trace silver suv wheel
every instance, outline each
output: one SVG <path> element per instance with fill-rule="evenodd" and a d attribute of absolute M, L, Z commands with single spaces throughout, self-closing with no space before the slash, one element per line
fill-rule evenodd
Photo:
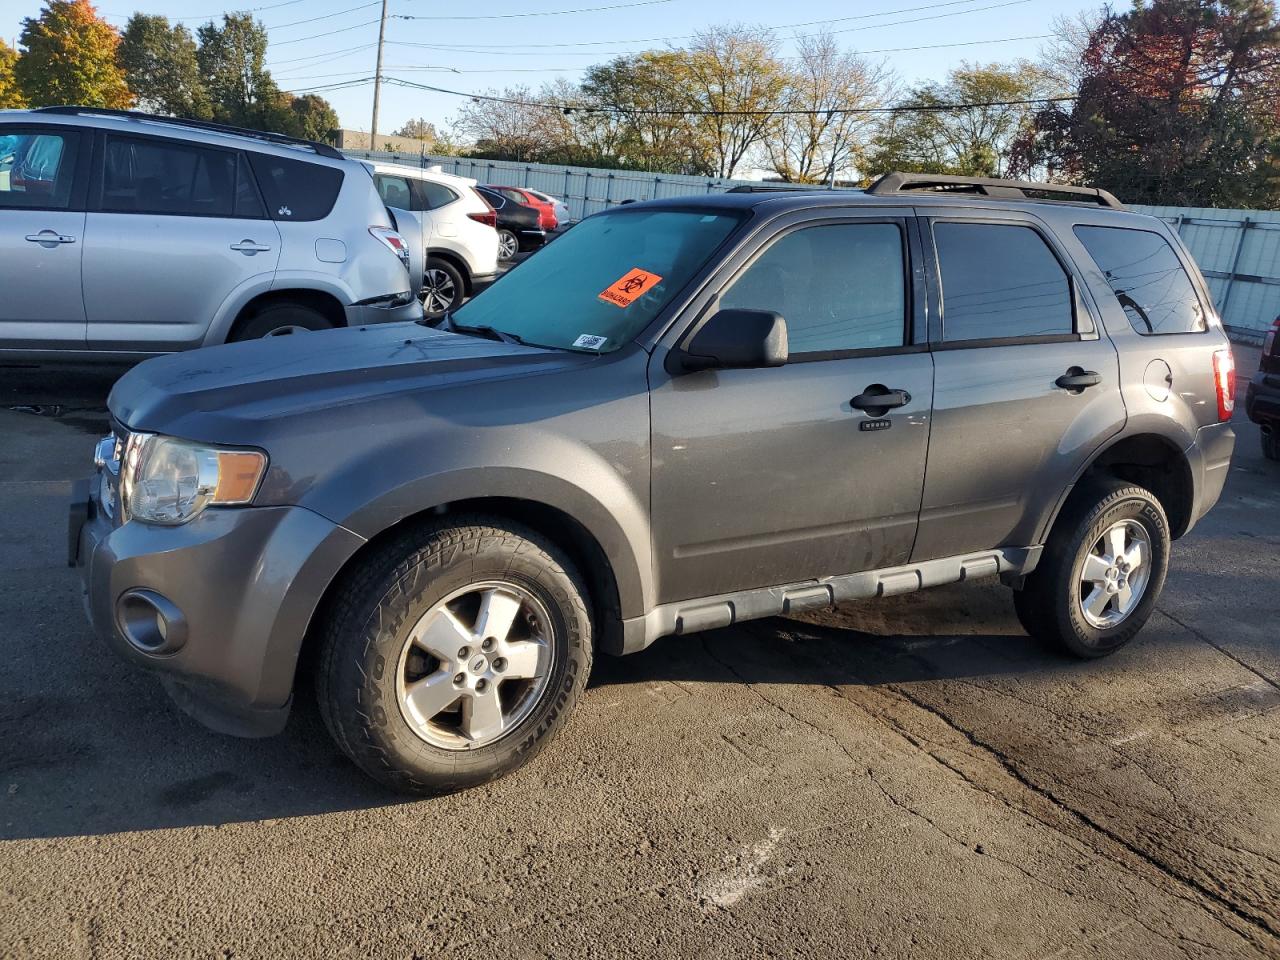
<path fill-rule="evenodd" d="M 1082 568 L 1078 594 L 1081 611 L 1086 621 L 1096 629 L 1109 629 L 1122 623 L 1136 607 L 1144 595 L 1150 576 L 1151 542 L 1143 525 L 1134 520 L 1126 519 L 1115 523 L 1102 534 L 1090 549 Z"/>
<path fill-rule="evenodd" d="M 545 634 L 552 620 L 540 601 L 531 592 L 511 582 L 493 581 L 470 585 L 454 592 L 427 611 L 413 627 L 401 653 L 396 676 L 397 697 L 403 718 L 417 736 L 436 747 L 452 750 L 471 750 L 493 743 L 520 725 L 541 699 L 551 671 L 554 648 Z"/>

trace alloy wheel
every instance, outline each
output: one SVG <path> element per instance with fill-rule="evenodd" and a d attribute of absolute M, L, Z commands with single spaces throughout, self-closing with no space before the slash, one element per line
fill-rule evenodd
<path fill-rule="evenodd" d="M 397 665 L 397 695 L 402 716 L 417 736 L 434 746 L 450 750 L 471 750 L 493 743 L 520 726 L 539 702 L 549 682 L 554 651 L 550 636 L 551 621 L 543 604 L 526 588 L 510 582 L 495 581 L 470 585 L 454 592 L 427 611 L 411 629 Z"/>
<path fill-rule="evenodd" d="M 455 283 L 446 271 L 435 268 L 430 268 L 425 271 L 423 285 L 420 295 L 426 312 L 436 316 L 452 308 L 457 294 Z"/>
<path fill-rule="evenodd" d="M 499 233 L 499 256 L 501 260 L 506 261 L 511 259 L 518 253 L 518 240 L 515 235 L 506 230 Z"/>
<path fill-rule="evenodd" d="M 1103 630 L 1115 627 L 1124 621 L 1139 604 L 1149 583 L 1152 563 L 1151 538 L 1141 523 L 1130 518 L 1117 522 L 1104 531 L 1087 553 L 1081 571 L 1077 594 L 1077 602 L 1087 623 L 1096 629 Z"/>

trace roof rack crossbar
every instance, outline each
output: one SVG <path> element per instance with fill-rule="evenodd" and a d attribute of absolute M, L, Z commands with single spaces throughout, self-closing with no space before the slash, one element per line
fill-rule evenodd
<path fill-rule="evenodd" d="M 246 137 L 283 145 L 306 146 L 317 154 L 332 159 L 344 159 L 344 155 L 332 146 L 319 142 L 283 134 L 206 121 L 151 114 L 140 111 L 68 105 L 37 108 L 32 112 L 61 115 L 80 115 L 112 117 L 188 127 L 203 130 Z"/>
<path fill-rule="evenodd" d="M 876 196 L 891 196 L 914 192 L 963 193 L 982 197 L 1036 201 L 1081 203 L 1123 210 L 1123 205 L 1111 192 L 1098 188 L 1003 179 L 937 174 L 891 172 L 883 175 L 868 187 L 866 192 Z"/>
<path fill-rule="evenodd" d="M 736 185 L 725 191 L 732 194 L 747 193 L 788 192 L 830 192 L 832 188 L 824 184 L 805 184 L 774 182 L 762 182 L 749 184 Z"/>

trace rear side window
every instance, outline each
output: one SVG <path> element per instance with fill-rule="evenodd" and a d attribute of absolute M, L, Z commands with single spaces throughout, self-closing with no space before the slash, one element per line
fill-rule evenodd
<path fill-rule="evenodd" d="M 70 206 L 80 135 L 75 133 L 19 132 L 5 126 L 5 133 L 0 136 L 0 208 L 21 208 L 66 209 Z"/>
<path fill-rule="evenodd" d="M 217 217 L 262 217 L 263 211 L 252 182 L 237 153 L 166 140 L 107 136 L 100 208 L 108 212 Z"/>
<path fill-rule="evenodd" d="M 311 221 L 323 219 L 332 211 L 344 178 L 343 170 L 316 163 L 256 153 L 250 153 L 250 160 L 265 199 L 269 216 L 278 221 Z"/>
<path fill-rule="evenodd" d="M 386 205 L 399 209 L 408 210 L 412 209 L 412 191 L 408 179 L 402 176 L 389 175 L 380 173 L 375 175 L 375 181 L 380 197 Z"/>
<path fill-rule="evenodd" d="M 458 195 L 448 187 L 428 180 L 418 182 L 422 197 L 422 209 L 434 210 L 453 202 L 458 199 Z"/>
<path fill-rule="evenodd" d="M 1105 276 L 1134 329 L 1144 335 L 1204 332 L 1207 328 L 1205 313 L 1191 281 L 1175 252 L 1165 238 L 1154 232 L 1110 227 L 1076 226 L 1074 232 Z"/>
<path fill-rule="evenodd" d="M 937 222 L 933 228 L 942 288 L 943 341 L 954 342 L 1064 335 L 1074 333 L 1074 313 L 1069 279 L 1058 260 L 1036 229 L 1020 225 Z"/>
<path fill-rule="evenodd" d="M 904 242 L 901 228 L 893 223 L 823 225 L 796 230 L 771 244 L 735 281 L 721 297 L 719 307 L 775 311 L 787 322 L 789 349 L 792 355 L 819 354 L 871 349 L 886 349 L 903 346 L 906 326 L 906 296 Z"/>

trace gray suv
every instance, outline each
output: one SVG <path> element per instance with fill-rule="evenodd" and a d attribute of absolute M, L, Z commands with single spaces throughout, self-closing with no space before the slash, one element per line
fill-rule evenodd
<path fill-rule="evenodd" d="M 54 356 L 146 355 L 258 337 L 423 316 L 415 295 L 423 273 L 417 223 L 402 236 L 376 191 L 368 164 L 348 159 L 326 145 L 277 135 L 126 111 L 57 107 L 26 111 L 0 111 L 0 327 L 0 353 Z"/>
<path fill-rule="evenodd" d="M 115 425 L 71 507 L 70 560 L 81 568 L 93 625 L 126 658 L 157 671 L 182 707 L 214 729 L 244 735 L 270 735 L 283 727 L 301 672 L 312 673 L 321 711 L 340 748 L 370 775 L 403 791 L 447 791 L 483 782 L 524 764 L 559 730 L 586 683 L 594 652 L 635 652 L 661 638 L 974 578 L 1002 576 L 1028 633 L 1086 659 L 1111 653 L 1134 636 L 1151 614 L 1164 582 L 1171 547 L 1220 497 L 1234 444 L 1232 355 L 1202 277 L 1176 235 L 1158 220 L 1129 213 L 1102 190 L 894 174 L 864 192 L 754 192 L 637 203 L 591 217 L 434 327 L 406 323 L 334 331 L 286 344 L 266 340 L 146 361 L 120 380 L 108 401 Z"/>

